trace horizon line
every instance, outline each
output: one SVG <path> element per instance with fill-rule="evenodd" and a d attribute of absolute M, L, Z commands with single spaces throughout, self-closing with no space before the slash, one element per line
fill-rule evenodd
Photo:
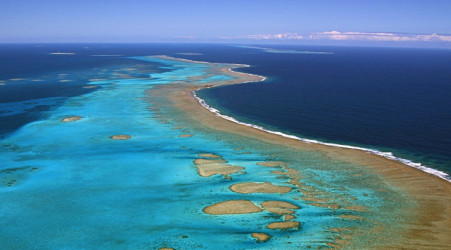
<path fill-rule="evenodd" d="M 253 41 L 238 41 L 234 42 L 214 41 L 205 42 L 197 41 L 166 41 L 162 42 L 148 41 L 94 41 L 26 41 L 4 42 L 0 41 L 0 45 L 22 45 L 30 44 L 28 45 L 51 44 L 59 45 L 66 44 L 137 44 L 170 44 L 174 45 L 178 44 L 219 45 L 225 45 L 230 46 L 247 44 L 248 45 L 265 45 L 288 46 L 313 46 L 344 47 L 357 47 L 380 48 L 401 48 L 434 49 L 451 50 L 451 46 L 443 42 L 434 43 L 421 41 L 423 42 L 402 42 L 402 43 L 390 41 L 378 42 L 372 42 L 368 41 L 362 42 L 356 42 L 346 43 L 347 41 L 331 41 L 324 43 L 299 43 L 299 39 L 297 43 L 292 42 L 272 41 L 268 41 L 264 42 L 260 40 L 255 40 Z M 445 45 L 445 44 L 449 46 L 432 46 L 435 45 Z M 428 45 L 430 46 L 423 46 Z"/>

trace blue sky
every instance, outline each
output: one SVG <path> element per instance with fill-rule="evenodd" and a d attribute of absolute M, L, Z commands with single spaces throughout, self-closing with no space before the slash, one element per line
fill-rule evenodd
<path fill-rule="evenodd" d="M 0 0 L 0 42 L 167 42 L 280 43 L 318 44 L 339 43 L 386 43 L 409 44 L 413 43 L 434 44 L 447 47 L 451 45 L 451 0 L 434 0 L 424 1 L 416 0 L 392 1 L 378 0 L 359 1 L 345 0 L 326 1 L 278 0 L 241 0 L 237 1 L 195 0 L 66 0 L 51 1 L 47 0 Z"/>

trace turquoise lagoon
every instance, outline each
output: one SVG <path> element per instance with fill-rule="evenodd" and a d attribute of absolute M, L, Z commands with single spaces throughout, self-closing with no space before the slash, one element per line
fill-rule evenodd
<path fill-rule="evenodd" d="M 29 123 L 0 141 L 0 249 L 157 249 L 161 248 L 190 249 L 327 249 L 337 244 L 336 239 L 348 241 L 348 248 L 363 247 L 378 240 L 395 241 L 398 227 L 385 225 L 404 220 L 403 208 L 415 205 L 403 200 L 402 192 L 390 187 L 379 177 L 358 166 L 336 161 L 316 152 L 303 152 L 205 128 L 189 119 L 189 115 L 171 106 L 163 95 L 153 100 L 148 95 L 155 86 L 173 84 L 213 84 L 219 80 L 230 80 L 230 75 L 211 75 L 211 67 L 228 67 L 224 65 L 200 63 L 152 57 L 133 57 L 138 62 L 143 60 L 159 64 L 165 72 L 149 73 L 150 78 L 126 78 L 88 82 L 87 86 L 99 86 L 91 92 L 67 99 L 63 104 L 49 111 L 47 118 Z M 221 201 L 248 199 L 258 205 L 264 201 L 285 201 L 299 206 L 294 214 L 300 225 L 298 229 L 274 230 L 266 228 L 269 223 L 284 221 L 283 216 L 266 211 L 250 214 L 222 215 L 210 215 L 203 212 L 203 208 Z M 222 156 L 229 164 L 244 167 L 245 173 L 232 174 L 230 180 L 220 175 L 205 177 L 198 175 L 194 161 L 203 153 L 211 153 Z M 292 187 L 293 191 L 283 194 L 241 194 L 230 191 L 228 186 L 241 182 L 265 182 Z M 302 183 L 306 189 L 289 184 L 287 179 L 270 171 L 284 169 L 263 167 L 256 163 L 275 160 L 287 162 L 289 167 L 300 171 Z M 336 204 L 335 208 L 314 205 L 312 201 L 301 199 L 307 189 Z M 250 235 L 255 232 L 265 233 L 272 236 L 268 242 L 259 242 Z M 65 123 L 60 120 L 72 116 L 82 116 L 81 120 Z M 131 135 L 129 140 L 112 140 L 112 135 Z M 354 206 L 366 207 L 368 211 L 358 211 L 345 208 Z"/>

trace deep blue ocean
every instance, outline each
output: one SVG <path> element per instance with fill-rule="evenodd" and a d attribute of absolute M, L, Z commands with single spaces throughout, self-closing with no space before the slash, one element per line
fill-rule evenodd
<path fill-rule="evenodd" d="M 266 46 L 277 50 L 267 50 L 256 47 L 240 47 L 227 45 L 147 44 L 53 44 L 0 45 L 0 138 L 4 138 L 28 122 L 45 118 L 47 111 L 61 104 L 68 98 L 92 91 L 83 87 L 89 79 L 102 77 L 94 70 L 98 67 L 119 65 L 117 68 L 136 64 L 129 56 L 155 55 L 164 54 L 176 57 L 212 62 L 242 63 L 252 65 L 239 71 L 266 76 L 267 80 L 263 82 L 220 87 L 200 91 L 198 95 L 223 113 L 242 121 L 260 125 L 270 129 L 311 139 L 365 147 L 392 152 L 397 156 L 409 159 L 451 173 L 451 74 L 451 50 L 383 48 L 298 46 Z M 295 53 L 306 50 L 329 53 L 315 54 Z M 50 55 L 53 52 L 76 53 L 72 55 Z M 25 79 L 39 77 L 42 81 L 29 81 Z M 70 75 L 70 81 L 63 80 L 66 75 Z"/>
<path fill-rule="evenodd" d="M 214 60 L 231 61 L 235 55 L 236 62 L 252 65 L 242 71 L 269 77 L 265 82 L 220 87 L 200 91 L 199 96 L 226 115 L 234 117 L 241 121 L 260 125 L 266 128 L 306 138 L 335 143 L 364 147 L 389 152 L 393 152 L 395 156 L 404 158 L 451 173 L 451 50 L 440 50 L 384 48 L 322 47 L 288 46 L 271 46 L 287 53 L 272 53 L 260 50 L 243 48 L 230 51 L 227 56 Z M 314 54 L 288 53 L 292 50 L 331 52 L 331 54 Z M 206 57 L 200 60 L 213 60 Z"/>

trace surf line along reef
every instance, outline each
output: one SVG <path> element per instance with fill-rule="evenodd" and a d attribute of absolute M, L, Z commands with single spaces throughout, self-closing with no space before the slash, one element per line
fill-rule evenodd
<path fill-rule="evenodd" d="M 260 81 L 265 77 L 232 71 L 248 65 L 199 62 L 163 56 L 133 57 L 133 59 L 160 64 L 164 72 L 149 74 L 149 78 L 135 78 L 129 73 L 113 79 L 91 81 L 88 86 L 99 86 L 91 93 L 69 99 L 65 104 L 51 111 L 47 119 L 28 124 L 1 142 L 3 164 L 10 167 L 1 169 L 1 202 L 0 243 L 3 249 L 59 249 L 63 248 L 106 249 L 271 249 L 385 249 L 397 248 L 418 249 L 442 249 L 449 244 L 450 183 L 401 163 L 359 150 L 303 142 L 237 123 L 234 119 L 222 116 L 195 94 L 203 88 Z"/>

